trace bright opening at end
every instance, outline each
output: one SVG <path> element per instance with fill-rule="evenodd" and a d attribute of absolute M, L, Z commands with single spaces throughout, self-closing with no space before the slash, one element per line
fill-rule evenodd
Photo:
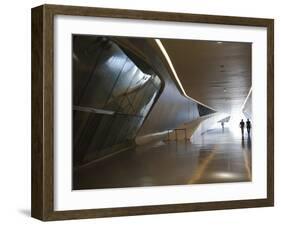
<path fill-rule="evenodd" d="M 242 119 L 246 123 L 247 118 L 245 116 L 243 113 L 244 112 L 238 111 L 240 112 L 232 113 L 230 116 L 229 124 L 228 122 L 226 125 L 227 126 L 228 126 L 230 130 L 235 137 L 241 137 L 241 133 L 240 124 L 239 124 Z"/>

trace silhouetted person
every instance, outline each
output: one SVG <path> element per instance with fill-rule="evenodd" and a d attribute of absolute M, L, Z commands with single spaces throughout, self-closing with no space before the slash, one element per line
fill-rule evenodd
<path fill-rule="evenodd" d="M 240 126 L 241 130 L 242 138 L 244 138 L 244 130 L 245 124 L 243 120 L 243 118 L 240 122 Z"/>
<path fill-rule="evenodd" d="M 248 136 L 249 137 L 250 136 L 251 124 L 250 120 L 248 119 L 247 118 L 246 125 Z"/>
<path fill-rule="evenodd" d="M 222 130 L 224 133 L 224 122 L 223 121 L 221 122 Z"/>

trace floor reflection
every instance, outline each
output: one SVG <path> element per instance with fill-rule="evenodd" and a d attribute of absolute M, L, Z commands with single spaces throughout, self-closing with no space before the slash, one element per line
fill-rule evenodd
<path fill-rule="evenodd" d="M 235 137 L 228 128 L 224 128 L 224 132 L 219 128 L 207 132 L 203 134 L 201 139 L 192 144 L 184 141 L 176 142 L 160 142 L 153 144 L 122 152 L 112 157 L 85 167 L 74 173 L 73 182 L 78 185 L 78 189 L 105 188 L 128 187 L 170 185 L 191 184 L 214 183 L 251 181 L 251 138 L 249 137 L 243 139 Z"/>

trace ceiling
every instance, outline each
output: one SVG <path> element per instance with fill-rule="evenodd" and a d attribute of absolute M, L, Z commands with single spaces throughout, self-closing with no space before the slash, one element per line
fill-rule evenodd
<path fill-rule="evenodd" d="M 251 43 L 227 42 L 184 40 L 161 39 L 161 41 L 172 62 L 180 81 L 187 95 L 200 102 L 218 111 L 231 114 L 240 110 L 248 94 L 251 87 Z"/>

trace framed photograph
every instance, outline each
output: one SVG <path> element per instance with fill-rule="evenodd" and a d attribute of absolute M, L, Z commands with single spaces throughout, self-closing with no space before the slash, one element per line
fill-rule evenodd
<path fill-rule="evenodd" d="M 127 10 L 54 5 L 43 5 L 32 9 L 32 216 L 42 221 L 181 212 L 273 206 L 274 198 L 274 20 L 269 19 Z"/>

